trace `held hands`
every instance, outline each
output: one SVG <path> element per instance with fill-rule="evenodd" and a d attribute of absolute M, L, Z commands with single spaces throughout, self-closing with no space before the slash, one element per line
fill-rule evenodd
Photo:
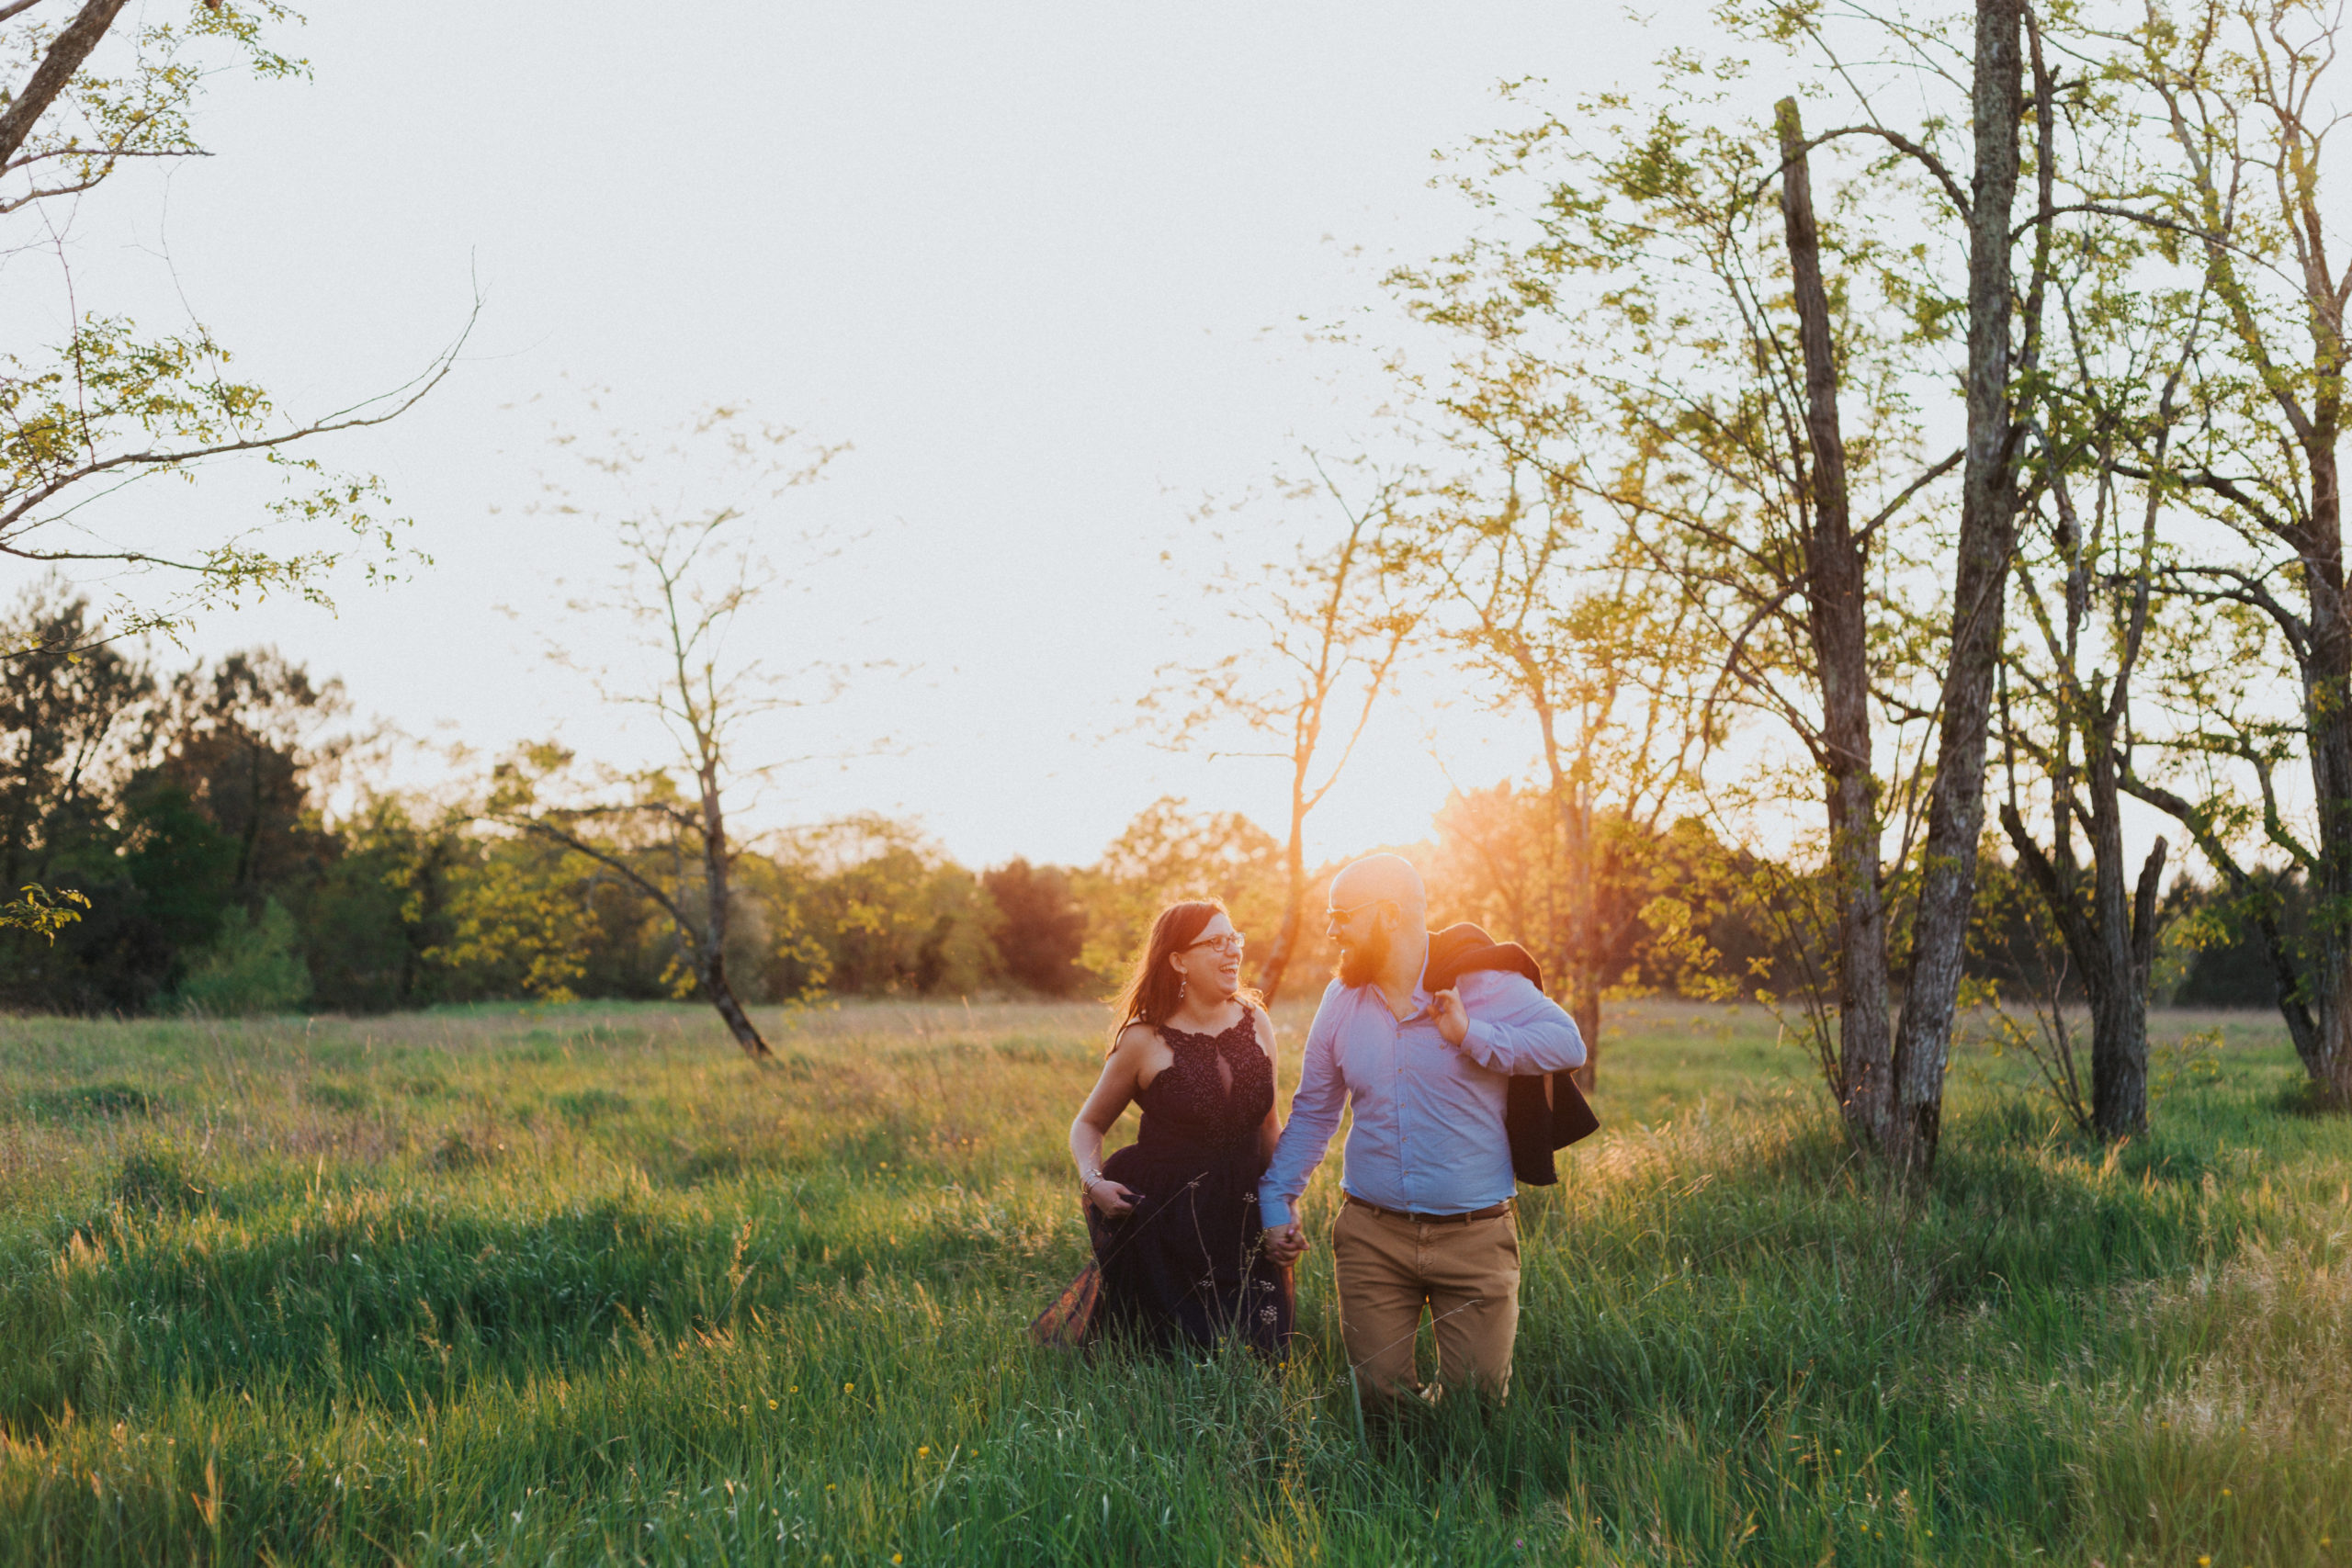
<path fill-rule="evenodd" d="M 1087 1193 L 1090 1201 L 1107 1218 L 1123 1218 L 1131 1213 L 1140 1196 L 1115 1180 L 1102 1177 L 1089 1186 Z"/>
<path fill-rule="evenodd" d="M 1450 987 L 1434 994 L 1431 999 L 1435 1023 L 1442 1036 L 1450 1046 L 1460 1048 L 1465 1038 L 1470 1021 L 1457 989 Z"/>
<path fill-rule="evenodd" d="M 1261 1234 L 1261 1242 L 1269 1257 L 1277 1264 L 1287 1267 L 1303 1255 L 1307 1247 L 1302 1223 L 1295 1219 L 1283 1225 L 1266 1227 Z"/>

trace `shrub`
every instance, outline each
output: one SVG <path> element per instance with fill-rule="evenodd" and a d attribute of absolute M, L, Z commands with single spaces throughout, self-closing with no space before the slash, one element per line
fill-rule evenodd
<path fill-rule="evenodd" d="M 311 978 L 298 951 L 292 916 L 274 898 L 266 901 L 257 921 L 234 906 L 225 913 L 216 940 L 196 956 L 175 996 L 181 1010 L 204 1016 L 224 1017 L 284 1012 L 299 1009 L 311 995 Z"/>

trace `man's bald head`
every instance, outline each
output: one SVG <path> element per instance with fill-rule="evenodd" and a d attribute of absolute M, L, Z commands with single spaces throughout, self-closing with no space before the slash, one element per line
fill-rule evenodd
<path fill-rule="evenodd" d="M 1340 946 L 1339 978 L 1343 986 L 1357 987 L 1377 981 L 1391 983 L 1398 994 L 1408 994 L 1426 949 L 1426 892 L 1421 878 L 1408 861 L 1390 853 L 1367 856 L 1345 867 L 1331 882 L 1327 932 Z"/>
<path fill-rule="evenodd" d="M 1351 908 L 1368 902 L 1384 900 L 1396 904 L 1401 911 L 1426 919 L 1426 890 L 1422 879 L 1408 861 L 1392 853 L 1380 853 L 1363 858 L 1343 868 L 1334 878 L 1329 892 L 1329 906 L 1336 910 Z"/>

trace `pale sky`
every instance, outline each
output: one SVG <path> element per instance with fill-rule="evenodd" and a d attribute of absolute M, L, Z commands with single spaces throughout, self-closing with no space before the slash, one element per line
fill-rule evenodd
<path fill-rule="evenodd" d="M 594 570 L 606 546 L 575 521 L 529 513 L 551 419 L 591 430 L 581 389 L 613 388 L 607 421 L 652 431 L 719 400 L 854 448 L 772 515 L 777 540 L 811 526 L 859 536 L 760 622 L 761 651 L 776 661 L 895 660 L 908 673 L 859 681 L 839 703 L 763 740 L 775 756 L 891 740 L 891 753 L 786 773 L 760 807 L 777 824 L 870 807 L 919 818 L 963 861 L 1086 860 L 1159 793 L 1281 823 L 1282 777 L 1270 764 L 1172 757 L 1123 728 L 1159 665 L 1187 651 L 1171 629 L 1221 556 L 1186 519 L 1204 500 L 1245 491 L 1309 442 L 1341 450 L 1377 429 L 1382 386 L 1363 355 L 1307 344 L 1304 324 L 1351 321 L 1373 342 L 1404 340 L 1381 270 L 1447 249 L 1471 219 L 1457 197 L 1429 187 L 1432 152 L 1524 116 L 1495 95 L 1499 79 L 1544 76 L 1551 103 L 1633 76 L 1672 39 L 1600 5 L 1522 4 L 756 4 L 413 3 L 323 6 L 285 44 L 314 63 L 311 84 L 218 82 L 198 122 L 213 157 L 119 180 L 74 221 L 83 307 L 133 308 L 151 331 L 198 315 L 291 410 L 334 406 L 401 379 L 458 328 L 479 283 L 485 305 L 464 364 L 422 410 L 320 455 L 382 474 L 435 563 L 396 590 L 343 583 L 336 615 L 289 604 L 207 617 L 195 645 L 207 653 L 266 640 L 345 682 L 359 711 L 489 750 L 548 734 L 619 762 L 649 744 L 616 733 L 578 679 L 540 661 L 532 627 L 559 596 L 548 579 Z M 1533 745 L 1517 728 L 1419 702 L 1392 713 L 1315 825 L 1319 854 L 1420 837 L 1447 788 L 1522 773 Z M 251 497 L 233 484 L 149 492 L 158 527 L 217 536 Z"/>

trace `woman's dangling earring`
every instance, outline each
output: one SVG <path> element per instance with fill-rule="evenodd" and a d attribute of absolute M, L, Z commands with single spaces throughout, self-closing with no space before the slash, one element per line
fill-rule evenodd
<path fill-rule="evenodd" d="M 1181 1005 L 1186 995 L 1188 987 L 1188 978 L 1180 976 L 1179 1000 Z"/>

